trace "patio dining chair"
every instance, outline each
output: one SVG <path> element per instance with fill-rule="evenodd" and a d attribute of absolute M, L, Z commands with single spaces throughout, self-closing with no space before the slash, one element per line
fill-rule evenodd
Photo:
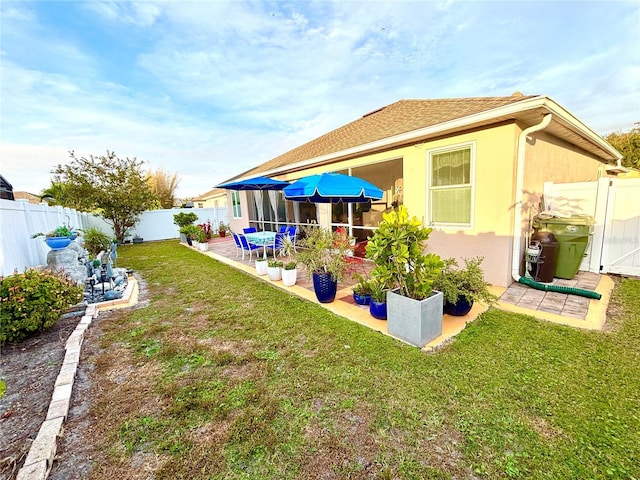
<path fill-rule="evenodd" d="M 246 228 L 243 228 L 244 235 L 245 234 L 250 233 L 254 233 L 258 230 L 254 227 L 250 227 Z"/>
<path fill-rule="evenodd" d="M 237 233 L 231 232 L 233 238 L 235 243 L 236 249 L 236 258 L 238 257 L 240 252 L 242 252 L 244 254 L 241 242 L 239 237 Z"/>
<path fill-rule="evenodd" d="M 267 248 L 272 249 L 272 253 L 274 258 L 275 259 L 277 255 L 280 251 L 284 244 L 283 238 L 288 234 L 284 232 L 277 232 L 274 238 L 274 241 L 272 245 L 268 245 L 264 248 Z"/>
<path fill-rule="evenodd" d="M 286 226 L 288 225 L 281 225 L 278 230 L 278 233 L 286 233 L 288 227 Z"/>
<path fill-rule="evenodd" d="M 250 258 L 250 262 L 252 259 L 252 252 L 255 250 L 262 248 L 262 246 L 261 245 L 257 245 L 249 242 L 244 234 L 236 234 L 239 238 L 241 245 L 243 254 L 242 256 L 242 260 L 244 260 L 245 252 L 249 252 Z"/>

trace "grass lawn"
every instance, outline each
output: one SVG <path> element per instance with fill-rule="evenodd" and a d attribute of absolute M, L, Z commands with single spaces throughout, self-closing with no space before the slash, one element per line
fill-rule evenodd
<path fill-rule="evenodd" d="M 464 330 L 451 344 L 430 355 L 333 314 L 171 241 L 120 247 L 118 264 L 135 269 L 147 283 L 147 303 L 140 308 L 114 313 L 102 323 L 101 354 L 89 360 L 97 365 L 93 374 L 101 392 L 91 409 L 96 423 L 91 434 L 100 441 L 94 478 L 152 478 L 270 479 L 330 478 L 546 478 L 551 479 L 640 478 L 640 280 L 623 280 L 617 284 L 611 303 L 609 332 L 580 331 L 493 309 Z"/>

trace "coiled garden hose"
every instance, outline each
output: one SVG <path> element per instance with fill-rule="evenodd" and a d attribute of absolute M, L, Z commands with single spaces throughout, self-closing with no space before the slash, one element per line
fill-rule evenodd
<path fill-rule="evenodd" d="M 597 292 L 578 288 L 555 285 L 539 283 L 529 278 L 523 277 L 518 278 L 519 283 L 526 285 L 538 290 L 568 294 L 581 296 L 598 300 L 600 300 L 602 295 Z"/>

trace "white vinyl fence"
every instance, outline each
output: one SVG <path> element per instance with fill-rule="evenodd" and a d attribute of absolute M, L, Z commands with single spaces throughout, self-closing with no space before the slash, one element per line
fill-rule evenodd
<path fill-rule="evenodd" d="M 51 207 L 45 204 L 33 205 L 24 200 L 15 201 L 0 199 L 0 276 L 6 276 L 16 271 L 21 272 L 28 268 L 46 264 L 46 258 L 49 250 L 42 237 L 31 239 L 32 235 L 39 232 L 46 233 L 65 223 L 76 229 L 84 229 L 90 227 L 98 228 L 113 237 L 113 230 L 109 224 L 97 216 L 62 207 Z M 142 214 L 139 222 L 130 232 L 138 235 L 147 241 L 170 239 L 179 237 L 178 227 L 173 223 L 173 215 L 182 212 L 192 212 L 198 215 L 197 223 L 210 222 L 215 233 L 219 222 L 228 223 L 228 213 L 226 208 L 188 209 L 173 209 L 146 211 Z"/>
<path fill-rule="evenodd" d="M 591 215 L 595 220 L 594 232 L 580 269 L 598 273 L 615 273 L 640 277 L 640 178 L 602 178 L 597 181 L 590 182 L 559 184 L 545 183 L 544 192 L 547 208 L 567 213 L 575 213 Z"/>

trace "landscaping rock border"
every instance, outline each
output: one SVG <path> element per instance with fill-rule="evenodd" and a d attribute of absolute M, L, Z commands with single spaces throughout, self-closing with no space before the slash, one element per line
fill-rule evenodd
<path fill-rule="evenodd" d="M 31 445 L 22 468 L 18 472 L 16 480 L 45 480 L 51 471 L 57 450 L 57 440 L 61 433 L 69 410 L 74 381 L 79 363 L 81 350 L 84 334 L 100 311 L 131 306 L 138 302 L 138 288 L 136 280 L 130 277 L 123 298 L 98 304 L 89 304 L 86 308 L 85 312 L 75 329 L 68 338 L 65 345 L 65 356 L 59 373 L 56 379 L 48 411 L 35 439 Z"/>

